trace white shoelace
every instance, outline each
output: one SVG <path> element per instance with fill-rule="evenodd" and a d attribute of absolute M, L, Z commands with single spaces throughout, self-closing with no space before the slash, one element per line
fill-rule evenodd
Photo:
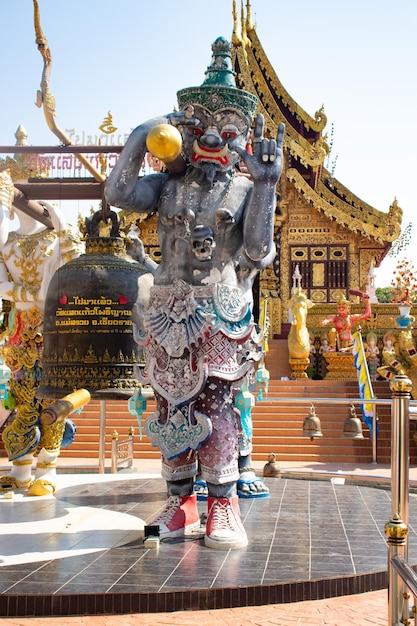
<path fill-rule="evenodd" d="M 180 507 L 181 502 L 179 496 L 170 496 L 167 501 L 166 507 L 158 517 L 155 521 L 155 523 L 160 522 L 166 525 L 170 522 L 177 511 Z"/>
<path fill-rule="evenodd" d="M 222 502 L 218 501 L 213 505 L 214 509 L 213 514 L 213 525 L 216 530 L 222 530 L 226 529 L 229 530 L 236 531 L 238 527 L 231 505 L 228 501 Z"/>

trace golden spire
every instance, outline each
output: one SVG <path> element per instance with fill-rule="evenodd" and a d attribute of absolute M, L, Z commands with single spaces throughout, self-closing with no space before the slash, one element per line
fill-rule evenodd
<path fill-rule="evenodd" d="M 244 12 L 243 0 L 241 0 L 241 17 L 242 37 L 242 42 L 245 49 L 249 43 L 249 40 L 247 36 L 246 25 L 245 17 Z"/>
<path fill-rule="evenodd" d="M 247 32 L 251 32 L 254 28 L 254 27 L 251 16 L 251 11 L 250 0 L 247 0 L 246 7 L 247 16 L 246 19 L 246 28 Z"/>
<path fill-rule="evenodd" d="M 27 138 L 28 140 L 28 135 L 25 129 L 22 124 L 20 124 L 16 131 L 15 135 L 16 141 L 16 146 L 24 146 L 28 145 Z"/>
<path fill-rule="evenodd" d="M 28 146 L 28 134 L 22 124 L 20 124 L 16 131 L 15 135 L 16 141 L 15 146 Z M 29 166 L 31 159 L 30 155 L 24 155 L 14 154 L 15 161 L 20 163 L 21 166 L 24 163 Z"/>
<path fill-rule="evenodd" d="M 241 43 L 241 35 L 239 25 L 238 15 L 237 11 L 236 0 L 233 0 L 232 6 L 233 22 L 233 30 L 232 41 L 233 45 L 237 45 Z"/>

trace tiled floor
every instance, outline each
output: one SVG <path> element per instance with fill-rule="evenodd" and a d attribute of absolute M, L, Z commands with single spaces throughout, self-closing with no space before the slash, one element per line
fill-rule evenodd
<path fill-rule="evenodd" d="M 363 484 L 353 484 L 337 476 L 323 480 L 310 480 L 292 477 L 266 479 L 271 492 L 268 499 L 239 501 L 250 544 L 245 550 L 222 552 L 205 548 L 200 534 L 186 541 L 162 542 L 158 550 L 143 546 L 143 528 L 163 506 L 165 494 L 164 483 L 156 471 L 150 473 L 88 474 L 63 474 L 55 497 L 31 498 L 17 492 L 11 500 L 0 496 L 0 616 L 93 614 L 104 613 L 137 613 L 233 607 L 331 597 L 383 588 L 386 582 L 387 546 L 383 528 L 391 515 L 390 491 Z M 417 499 L 410 495 L 410 561 L 417 564 L 417 537 L 412 521 L 417 519 Z M 198 502 L 201 513 L 205 511 L 205 502 Z"/>

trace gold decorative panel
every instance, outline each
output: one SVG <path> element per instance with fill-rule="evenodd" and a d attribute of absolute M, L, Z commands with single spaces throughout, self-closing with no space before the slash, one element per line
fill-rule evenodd
<path fill-rule="evenodd" d="M 306 248 L 300 248 L 296 247 L 298 248 L 292 248 L 291 253 L 291 260 L 296 262 L 299 261 L 307 260 L 308 258 L 308 249 Z"/>
<path fill-rule="evenodd" d="M 347 296 L 347 295 L 345 290 L 335 289 L 330 291 L 330 301 L 333 302 L 337 302 L 342 298 Z"/>
<path fill-rule="evenodd" d="M 314 260 L 321 260 L 326 259 L 327 255 L 327 251 L 326 247 L 320 246 L 322 247 L 312 247 L 311 250 L 311 258 Z"/>
<path fill-rule="evenodd" d="M 327 295 L 326 290 L 320 289 L 312 289 L 310 292 L 310 299 L 315 303 L 326 303 L 327 301 Z"/>
<path fill-rule="evenodd" d="M 329 255 L 332 260 L 338 260 L 336 261 L 346 260 L 347 256 L 347 250 L 345 246 L 337 247 L 332 246 L 329 251 Z"/>
<path fill-rule="evenodd" d="M 313 287 L 318 286 L 324 286 L 325 282 L 325 267 L 324 263 L 314 263 L 312 267 L 313 281 Z"/>
<path fill-rule="evenodd" d="M 280 335 L 282 326 L 282 301 L 278 298 L 272 298 L 268 300 L 268 312 L 270 323 L 270 329 L 269 333 L 271 339 L 275 335 Z"/>

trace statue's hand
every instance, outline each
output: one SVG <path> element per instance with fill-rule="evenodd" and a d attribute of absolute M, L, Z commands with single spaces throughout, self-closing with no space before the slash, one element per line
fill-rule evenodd
<path fill-rule="evenodd" d="M 44 201 L 40 202 L 46 211 L 47 211 L 48 215 L 51 220 L 55 230 L 58 232 L 66 228 L 66 223 L 61 211 L 57 206 Z"/>
<path fill-rule="evenodd" d="M 128 254 L 134 259 L 142 264 L 144 262 L 146 255 L 143 243 L 138 237 L 134 237 L 129 235 L 128 241 L 126 245 Z"/>
<path fill-rule="evenodd" d="M 194 115 L 194 107 L 191 105 L 189 105 L 186 110 L 171 113 L 167 116 L 169 123 L 175 126 L 185 126 L 190 125 L 194 126 L 198 126 L 202 123 L 192 115 Z"/>
<path fill-rule="evenodd" d="M 253 145 L 254 143 L 253 155 L 250 155 L 237 141 L 233 140 L 229 143 L 230 147 L 237 152 L 245 164 L 254 182 L 265 182 L 275 184 L 279 179 L 281 175 L 283 166 L 283 145 L 285 129 L 285 124 L 279 123 L 276 139 L 268 139 L 263 136 L 264 124 L 264 118 L 262 114 L 258 114 L 255 127 Z"/>

